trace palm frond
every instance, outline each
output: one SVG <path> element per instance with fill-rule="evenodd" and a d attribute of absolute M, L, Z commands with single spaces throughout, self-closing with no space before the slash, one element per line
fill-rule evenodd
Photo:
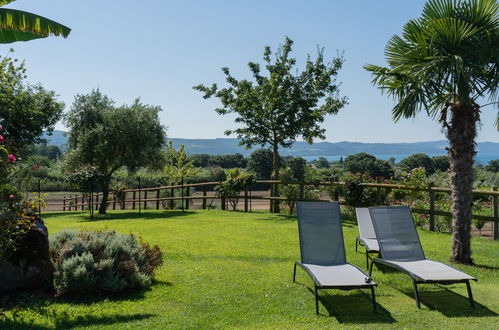
<path fill-rule="evenodd" d="M 0 0 L 0 7 L 8 4 L 15 1 L 16 0 Z"/>
<path fill-rule="evenodd" d="M 72 30 L 61 24 L 43 17 L 27 12 L 17 10 L 0 8 L 0 30 L 3 32 L 1 36 L 0 43 L 11 43 L 17 41 L 24 41 L 33 39 L 46 37 L 50 35 L 67 37 Z"/>

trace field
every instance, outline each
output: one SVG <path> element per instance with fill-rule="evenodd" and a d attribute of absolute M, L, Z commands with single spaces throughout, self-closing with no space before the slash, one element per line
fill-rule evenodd
<path fill-rule="evenodd" d="M 472 285 L 477 307 L 473 309 L 468 304 L 465 284 L 445 286 L 435 285 L 420 286 L 422 309 L 416 309 L 411 283 L 406 275 L 374 268 L 373 277 L 379 285 L 376 290 L 379 314 L 372 313 L 369 291 L 320 291 L 320 316 L 315 316 L 312 282 L 302 270 L 298 271 L 296 284 L 292 283 L 293 261 L 300 259 L 296 218 L 262 212 L 245 213 L 214 210 L 170 211 L 147 211 L 140 214 L 130 211 L 116 211 L 92 221 L 88 220 L 87 214 L 78 212 L 48 213 L 44 215 L 51 234 L 65 228 L 110 229 L 125 233 L 132 232 L 141 234 L 146 241 L 160 245 L 165 254 L 165 263 L 156 276 L 157 282 L 147 291 L 105 299 L 86 297 L 80 299 L 58 298 L 25 295 L 17 298 L 16 303 L 6 308 L 0 318 L 0 328 L 17 329 L 100 329 L 229 328 L 330 328 L 339 326 L 361 328 L 453 328 L 498 329 L 499 323 L 499 242 L 481 238 L 473 238 L 473 250 L 476 266 L 456 266 L 480 280 Z M 450 248 L 450 235 L 421 230 L 420 235 L 427 258 L 447 262 Z M 346 249 L 348 261 L 365 268 L 364 254 L 355 252 L 355 238 L 358 229 L 351 217 L 343 214 Z"/>

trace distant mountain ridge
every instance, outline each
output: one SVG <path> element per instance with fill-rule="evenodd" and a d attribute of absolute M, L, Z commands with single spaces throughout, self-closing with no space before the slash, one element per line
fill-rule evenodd
<path fill-rule="evenodd" d="M 332 156 L 347 155 L 362 152 L 379 155 L 410 155 L 415 153 L 436 154 L 445 154 L 448 143 L 444 140 L 436 141 L 408 143 L 373 143 L 351 142 L 346 141 L 338 142 L 318 142 L 311 145 L 304 142 L 296 142 L 291 149 L 281 149 L 282 156 Z M 240 153 L 247 156 L 257 148 L 246 150 L 245 147 L 238 145 L 238 140 L 234 138 L 198 139 L 169 138 L 175 147 L 183 144 L 188 154 L 229 154 Z M 491 142 L 481 142 L 477 144 L 477 151 L 480 153 L 499 153 L 499 143 Z M 50 136 L 45 136 L 49 144 L 62 146 L 68 141 L 63 131 L 56 131 Z"/>

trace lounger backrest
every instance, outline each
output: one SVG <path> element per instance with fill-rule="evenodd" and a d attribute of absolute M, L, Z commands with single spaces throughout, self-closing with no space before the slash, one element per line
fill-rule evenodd
<path fill-rule="evenodd" d="M 400 261 L 412 261 L 425 259 L 424 253 L 419 239 L 409 207 L 400 207 L 370 207 L 369 210 L 378 240 L 381 256 L 383 259 Z"/>
<path fill-rule="evenodd" d="M 346 260 L 339 206 L 338 202 L 297 202 L 298 223 L 300 242 L 301 259 L 302 263 L 328 266 L 333 265 L 345 264 Z"/>
<path fill-rule="evenodd" d="M 368 208 L 355 208 L 360 237 L 372 239 L 376 239 L 376 235 L 372 222 L 369 210 Z"/>

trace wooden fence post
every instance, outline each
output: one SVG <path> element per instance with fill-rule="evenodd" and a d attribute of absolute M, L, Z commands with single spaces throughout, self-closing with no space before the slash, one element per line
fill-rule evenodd
<path fill-rule="evenodd" d="M 244 194 L 244 212 L 248 212 L 248 191 L 247 187 L 245 187 Z"/>
<path fill-rule="evenodd" d="M 135 203 L 136 197 L 136 192 L 134 189 L 132 199 L 133 199 L 132 204 L 132 209 L 135 210 L 136 208 L 136 201 Z"/>
<path fill-rule="evenodd" d="M 117 194 L 113 193 L 113 198 L 112 209 L 115 210 L 116 208 L 116 195 Z"/>
<path fill-rule="evenodd" d="M 123 210 L 124 208 L 126 211 L 126 194 L 127 194 L 124 190 L 123 193 L 123 197 L 121 209 Z"/>
<path fill-rule="evenodd" d="M 496 196 L 492 196 L 492 201 L 493 215 L 496 220 L 493 224 L 493 238 L 494 240 L 498 240 L 499 238 L 499 223 L 497 220 L 499 216 L 498 197 Z M 493 191 L 497 191 L 497 187 L 493 187 L 492 189 Z"/>
<path fill-rule="evenodd" d="M 99 204 L 98 206 L 99 202 L 99 193 L 96 193 L 96 197 L 95 201 L 96 205 L 95 206 L 95 210 L 98 210 Z"/>
<path fill-rule="evenodd" d="M 186 210 L 189 210 L 190 198 L 189 199 L 190 195 L 190 187 L 186 187 L 186 191 L 185 196 L 186 196 L 185 207 Z"/>
<path fill-rule="evenodd" d="M 428 186 L 429 194 L 429 227 L 430 231 L 435 231 L 435 194 L 433 190 L 432 189 L 434 185 L 434 183 L 430 182 Z"/>
<path fill-rule="evenodd" d="M 221 198 L 221 209 L 224 210 L 226 209 L 226 203 L 225 198 Z"/>
<path fill-rule="evenodd" d="M 146 189 L 144 192 L 144 203 L 143 207 L 145 211 L 147 208 L 147 204 L 148 192 Z"/>
<path fill-rule="evenodd" d="M 156 200 L 157 198 L 156 205 L 156 210 L 159 210 L 160 202 L 159 200 L 160 196 L 160 191 L 158 188 L 156 195 Z"/>
<path fill-rule="evenodd" d="M 173 210 L 175 206 L 175 200 L 173 199 L 175 195 L 175 189 L 173 188 L 170 189 L 170 194 L 172 199 L 170 201 L 170 209 L 172 209 Z"/>
<path fill-rule="evenodd" d="M 63 212 L 66 211 L 66 198 L 64 195 L 63 200 Z"/>
<path fill-rule="evenodd" d="M 71 211 L 72 211 L 72 204 L 73 200 L 72 199 L 72 195 L 69 195 L 69 206 L 68 210 Z"/>
<path fill-rule="evenodd" d="M 206 209 L 207 205 L 207 185 L 203 185 L 203 197 L 204 197 L 202 201 L 202 209 Z"/>

